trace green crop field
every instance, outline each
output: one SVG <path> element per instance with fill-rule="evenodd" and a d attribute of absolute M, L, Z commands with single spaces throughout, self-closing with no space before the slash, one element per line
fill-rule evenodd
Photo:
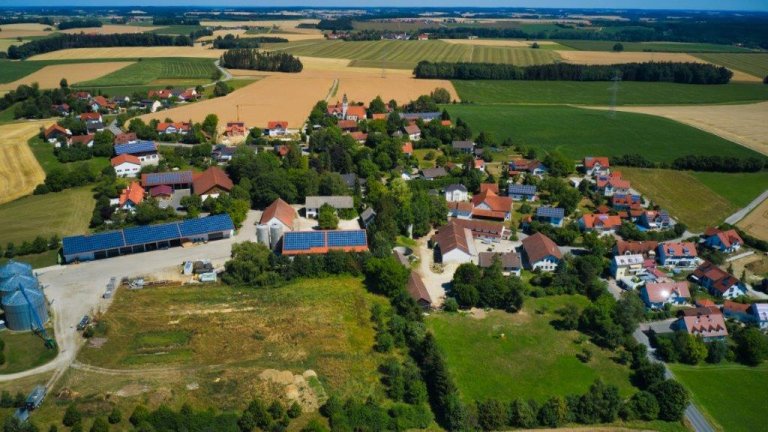
<path fill-rule="evenodd" d="M 14 373 L 24 371 L 46 363 L 56 357 L 58 349 L 47 349 L 42 338 L 31 332 L 13 332 L 5 331 L 0 333 L 0 339 L 5 343 L 4 352 L 6 361 L 4 365 L 0 365 L 0 375 Z M 54 337 L 53 329 L 49 327 L 46 329 L 50 336 Z"/>
<path fill-rule="evenodd" d="M 629 381 L 629 369 L 611 360 L 613 353 L 599 348 L 586 341 L 579 342 L 579 333 L 575 331 L 559 331 L 552 326 L 551 321 L 557 318 L 556 310 L 567 304 L 583 307 L 590 302 L 584 296 L 557 296 L 541 298 L 527 298 L 523 312 L 516 314 L 510 314 L 500 311 L 491 311 L 482 319 L 454 313 L 435 314 L 427 319 L 427 326 L 434 334 L 463 398 L 468 401 L 495 398 L 502 401 L 516 398 L 531 399 L 542 401 L 553 395 L 565 396 L 570 394 L 583 393 L 596 378 L 601 378 L 606 382 L 617 386 L 623 396 L 627 397 L 635 392 Z M 584 347 L 592 351 L 593 356 L 589 363 L 582 363 L 576 356 Z"/>
<path fill-rule="evenodd" d="M 672 162 L 675 158 L 690 154 L 705 155 L 727 155 L 738 157 L 760 156 L 755 152 L 716 136 L 674 121 L 651 115 L 588 109 L 562 106 L 510 105 L 459 105 L 445 106 L 453 118 L 461 118 L 469 124 L 475 134 L 484 131 L 490 132 L 498 142 L 508 137 L 516 144 L 540 149 L 545 151 L 556 150 L 573 159 L 579 159 L 589 155 L 616 156 L 638 152 L 654 162 Z"/>
<path fill-rule="evenodd" d="M 696 56 L 706 61 L 718 64 L 753 75 L 757 77 L 762 78 L 768 75 L 768 53 L 756 53 L 744 54 L 723 53 L 719 54 L 697 54 Z"/>
<path fill-rule="evenodd" d="M 198 83 L 211 81 L 212 76 L 217 70 L 212 59 L 184 58 L 162 58 L 158 59 L 144 59 L 117 71 L 94 80 L 78 83 L 76 87 L 97 87 L 145 85 L 155 83 L 159 85 L 163 81 L 170 81 L 174 80 L 194 82 Z"/>
<path fill-rule="evenodd" d="M 729 173 L 707 172 L 693 172 L 691 173 L 695 178 L 718 194 L 724 197 L 737 207 L 744 207 L 763 192 L 768 189 L 768 172 L 763 171 L 756 173 Z"/>
<path fill-rule="evenodd" d="M 194 25 L 173 25 L 159 28 L 149 31 L 149 33 L 161 34 L 166 35 L 188 35 L 192 32 L 204 29 L 204 26 Z"/>
<path fill-rule="evenodd" d="M 620 167 L 623 177 L 632 182 L 632 186 L 648 198 L 670 212 L 671 215 L 687 225 L 693 232 L 702 231 L 707 227 L 721 222 L 740 207 L 734 201 L 743 202 L 749 195 L 753 198 L 761 192 L 759 183 L 765 188 L 765 174 L 731 174 L 695 173 L 684 171 Z M 698 179 L 700 174 L 709 181 L 723 180 L 724 185 L 743 185 L 742 180 L 752 180 L 759 184 L 744 187 L 743 191 L 726 190 L 721 185 L 715 190 Z"/>
<path fill-rule="evenodd" d="M 435 40 L 425 41 L 364 41 L 356 42 L 334 41 L 305 41 L 266 45 L 269 49 L 283 51 L 300 56 L 352 59 L 352 66 L 369 67 L 380 67 L 407 69 L 414 67 L 421 60 L 455 62 L 459 61 L 515 64 L 523 66 L 527 65 L 551 63 L 560 58 L 557 54 L 549 50 L 522 48 L 464 45 Z"/>
<path fill-rule="evenodd" d="M 669 52 L 700 53 L 698 52 L 723 52 L 727 53 L 734 52 L 752 52 L 749 49 L 731 45 L 700 43 L 653 42 L 625 42 L 594 40 L 558 40 L 558 43 L 578 50 L 587 51 L 612 51 L 613 46 L 617 43 L 621 43 L 624 47 L 624 51 L 631 51 L 635 52 L 644 51 Z"/>
<path fill-rule="evenodd" d="M 708 416 L 716 421 L 725 431 L 742 432 L 765 430 L 765 426 L 768 422 L 768 412 L 765 408 L 765 397 L 768 386 L 768 363 L 755 367 L 728 364 L 724 365 L 691 366 L 676 364 L 669 365 L 675 376 L 679 380 L 691 391 L 693 399 L 699 407 L 703 409 Z"/>
<path fill-rule="evenodd" d="M 470 102 L 489 104 L 493 103 L 611 105 L 613 98 L 612 82 L 534 81 L 454 80 L 453 84 L 462 100 Z M 627 82 L 619 83 L 615 101 L 617 105 L 706 104 L 754 102 L 768 100 L 768 86 L 760 84 L 740 83 L 733 83 L 725 85 L 700 85 L 651 82 Z"/>
<path fill-rule="evenodd" d="M 87 229 L 95 202 L 89 186 L 81 188 L 69 189 L 62 192 L 29 196 L 4 204 L 0 205 L 0 237 L 3 243 L 3 248 L 9 242 L 19 244 L 23 241 L 32 241 L 36 236 L 41 235 L 47 238 L 54 234 L 61 236 L 84 233 Z"/>

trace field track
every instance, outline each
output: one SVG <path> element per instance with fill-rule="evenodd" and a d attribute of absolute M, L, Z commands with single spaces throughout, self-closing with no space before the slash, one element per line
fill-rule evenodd
<path fill-rule="evenodd" d="M 0 84 L 0 90 L 11 90 L 15 89 L 22 84 L 27 84 L 38 83 L 42 89 L 55 88 L 59 88 L 61 78 L 66 78 L 70 85 L 85 81 L 92 80 L 119 70 L 131 65 L 134 62 L 104 62 L 102 63 L 83 63 L 52 65 L 46 66 L 39 70 L 11 83 L 4 84 Z"/>
<path fill-rule="evenodd" d="M 50 120 L 38 121 L 0 125 L 0 204 L 12 201 L 18 198 L 31 193 L 38 184 L 42 183 L 45 178 L 45 173 L 27 144 L 27 140 L 39 132 L 40 127 L 50 124 Z"/>

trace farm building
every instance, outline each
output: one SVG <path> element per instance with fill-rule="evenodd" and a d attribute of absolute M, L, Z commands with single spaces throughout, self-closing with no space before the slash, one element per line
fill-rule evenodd
<path fill-rule="evenodd" d="M 126 154 L 138 157 L 142 166 L 153 165 L 158 165 L 159 161 L 159 157 L 156 144 L 152 141 L 138 141 L 133 143 L 118 145 L 114 146 L 115 155 L 120 156 Z"/>
<path fill-rule="evenodd" d="M 17 275 L 23 275 L 32 276 L 33 274 L 31 265 L 11 259 L 5 264 L 0 268 L 0 284 L 7 279 Z"/>
<path fill-rule="evenodd" d="M 21 287 L 2 297 L 2 308 L 5 314 L 6 325 L 8 329 L 18 331 L 24 331 L 39 328 L 38 322 L 42 324 L 48 321 L 48 317 L 47 304 L 43 292 L 35 288 L 27 288 Z"/>
<path fill-rule="evenodd" d="M 216 198 L 223 193 L 229 193 L 233 187 L 233 183 L 227 174 L 222 170 L 215 166 L 211 166 L 202 173 L 197 174 L 193 176 L 193 192 L 200 197 L 204 201 L 209 197 Z"/>
<path fill-rule="evenodd" d="M 444 263 L 454 262 L 459 263 L 464 263 L 473 262 L 477 259 L 478 253 L 475 246 L 471 230 L 458 224 L 456 219 L 450 223 L 440 228 L 437 233 L 433 238 L 433 242 L 436 244 L 435 251 L 436 261 Z"/>
<path fill-rule="evenodd" d="M 179 189 L 187 189 L 191 188 L 193 181 L 193 172 L 188 170 L 189 171 L 180 171 L 156 173 L 142 174 L 141 181 L 143 187 L 147 188 L 151 188 L 155 186 L 164 185 L 172 187 L 174 190 Z"/>
<path fill-rule="evenodd" d="M 300 231 L 286 232 L 283 237 L 282 254 L 287 255 L 316 254 L 324 254 L 332 251 L 355 252 L 363 252 L 368 251 L 367 235 L 365 230 L 329 230 L 325 231 Z"/>
<path fill-rule="evenodd" d="M 155 250 L 163 248 L 178 246 L 187 241 L 205 241 L 222 239 L 231 237 L 235 228 L 230 217 L 225 214 L 163 224 L 133 227 L 117 231 L 67 237 L 63 238 L 63 256 L 66 263 L 77 261 L 85 261 Z"/>
<path fill-rule="evenodd" d="M 429 309 L 431 307 L 432 301 L 431 297 L 420 275 L 414 271 L 411 271 L 407 285 L 407 291 L 411 298 L 420 306 L 425 309 Z"/>
<path fill-rule="evenodd" d="M 307 196 L 305 200 L 306 217 L 317 217 L 319 210 L 323 205 L 327 204 L 337 210 L 344 209 L 350 209 L 354 208 L 354 202 L 353 197 L 349 196 Z"/>
<path fill-rule="evenodd" d="M 284 231 L 293 231 L 295 222 L 298 216 L 294 208 L 280 198 L 278 198 L 263 211 L 260 221 L 260 224 L 265 225 L 282 225 Z"/>
<path fill-rule="evenodd" d="M 508 275 L 512 274 L 519 277 L 522 269 L 522 261 L 520 255 L 513 251 L 504 253 L 496 252 L 481 252 L 479 255 L 479 260 L 478 265 L 483 268 L 491 267 L 497 258 L 500 262 L 503 273 Z"/>
<path fill-rule="evenodd" d="M 537 233 L 522 240 L 522 249 L 524 253 L 525 260 L 527 267 L 533 270 L 539 269 L 543 271 L 554 271 L 562 258 L 562 254 L 556 244 L 548 237 L 541 233 Z"/>

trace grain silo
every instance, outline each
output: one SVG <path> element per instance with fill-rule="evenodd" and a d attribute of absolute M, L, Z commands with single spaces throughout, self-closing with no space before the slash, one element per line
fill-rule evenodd
<path fill-rule="evenodd" d="M 262 224 L 256 226 L 257 242 L 264 245 L 268 247 L 270 246 L 269 235 L 269 226 Z"/>
<path fill-rule="evenodd" d="M 283 234 L 282 231 L 283 227 L 279 224 L 273 224 L 269 226 L 270 236 L 270 248 L 275 249 Z"/>
<path fill-rule="evenodd" d="M 31 290 L 39 290 L 39 285 L 37 280 L 34 276 L 25 274 L 18 274 L 10 276 L 10 277 L 0 281 L 0 299 L 12 293 L 20 288 Z"/>
<path fill-rule="evenodd" d="M 22 275 L 33 276 L 32 266 L 26 263 L 20 262 L 14 260 L 10 260 L 4 265 L 0 267 L 0 283 L 9 278 L 15 275 Z"/>
<path fill-rule="evenodd" d="M 27 289 L 21 288 L 5 296 L 2 300 L 3 309 L 5 313 L 5 319 L 7 328 L 11 330 L 22 331 L 37 329 L 39 328 L 38 322 L 44 324 L 48 319 L 48 315 L 45 298 L 43 293 L 36 289 Z"/>

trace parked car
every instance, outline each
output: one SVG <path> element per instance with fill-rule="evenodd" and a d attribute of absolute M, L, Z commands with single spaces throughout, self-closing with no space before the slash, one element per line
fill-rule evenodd
<path fill-rule="evenodd" d="M 90 318 L 88 315 L 84 315 L 80 322 L 79 322 L 77 326 L 77 330 L 81 331 L 85 329 L 90 323 Z"/>

